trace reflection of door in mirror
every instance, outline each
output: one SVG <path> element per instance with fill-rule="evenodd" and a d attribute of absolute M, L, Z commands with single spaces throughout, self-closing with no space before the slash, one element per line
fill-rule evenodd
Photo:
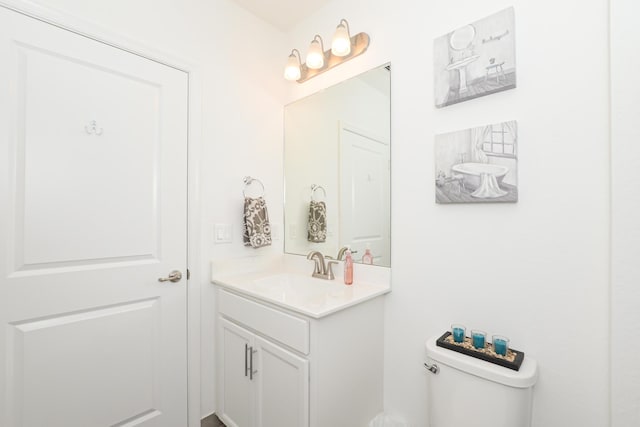
<path fill-rule="evenodd" d="M 340 127 L 340 217 L 340 242 L 355 251 L 354 258 L 360 259 L 367 248 L 371 251 L 375 265 L 390 265 L 390 239 L 389 228 L 390 206 L 389 188 L 390 180 L 390 153 L 388 140 L 381 136 L 375 136 L 364 130 L 342 123 Z"/>

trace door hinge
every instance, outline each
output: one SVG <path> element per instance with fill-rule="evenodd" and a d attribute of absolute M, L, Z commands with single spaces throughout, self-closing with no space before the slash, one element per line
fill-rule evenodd
<path fill-rule="evenodd" d="M 186 271 L 186 277 L 188 281 L 190 278 L 190 271 L 188 268 Z"/>

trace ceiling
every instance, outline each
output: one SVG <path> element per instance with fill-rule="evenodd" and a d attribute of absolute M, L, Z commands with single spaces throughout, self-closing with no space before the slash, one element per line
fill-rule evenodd
<path fill-rule="evenodd" d="M 332 0 L 232 0 L 237 4 L 259 17 L 283 31 L 288 31 L 296 24 L 313 13 Z"/>

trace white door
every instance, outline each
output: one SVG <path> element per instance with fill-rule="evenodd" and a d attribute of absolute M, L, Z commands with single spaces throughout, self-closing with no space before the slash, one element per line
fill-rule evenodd
<path fill-rule="evenodd" d="M 0 7 L 0 256 L 0 425 L 8 427 L 78 427 L 139 426 L 184 427 L 187 421 L 186 278 L 177 283 L 157 281 L 174 269 L 186 274 L 187 216 L 187 75 L 182 72 Z"/>
<path fill-rule="evenodd" d="M 218 347 L 221 351 L 218 362 L 220 366 L 219 373 L 220 377 L 218 381 L 221 386 L 219 393 L 218 406 L 217 410 L 221 420 L 229 427 L 248 427 L 252 425 L 252 406 L 251 402 L 252 390 L 252 383 L 249 373 L 251 356 L 249 352 L 253 339 L 253 334 L 248 331 L 225 319 L 218 317 L 220 329 Z"/>
<path fill-rule="evenodd" d="M 253 376 L 256 388 L 257 420 L 256 427 L 308 427 L 309 423 L 309 361 L 294 354 L 257 336 L 254 341 L 254 347 L 256 351 L 254 358 L 257 358 L 257 370 Z"/>
<path fill-rule="evenodd" d="M 374 258 L 374 264 L 390 266 L 390 206 L 389 202 L 390 182 L 390 154 L 389 143 L 382 138 L 373 136 L 367 132 L 341 124 L 340 132 L 340 246 L 349 245 L 352 250 L 358 250 L 354 257 L 360 259 L 368 246 Z"/>

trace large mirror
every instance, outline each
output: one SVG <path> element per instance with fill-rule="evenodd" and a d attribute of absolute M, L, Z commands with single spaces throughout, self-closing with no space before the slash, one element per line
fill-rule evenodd
<path fill-rule="evenodd" d="M 341 248 L 350 247 L 355 262 L 367 262 L 370 253 L 373 264 L 390 267 L 390 74 L 391 66 L 387 64 L 359 75 L 308 97 L 285 106 L 284 172 L 285 176 L 285 252 L 303 255 L 315 250 L 337 258 Z"/>

